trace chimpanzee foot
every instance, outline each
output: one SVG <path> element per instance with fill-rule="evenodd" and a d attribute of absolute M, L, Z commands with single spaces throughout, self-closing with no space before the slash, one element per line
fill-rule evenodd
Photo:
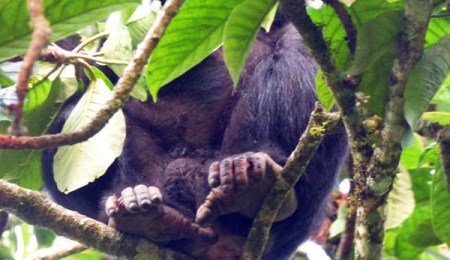
<path fill-rule="evenodd" d="M 219 216 L 236 212 L 254 218 L 260 207 L 264 199 L 272 187 L 281 172 L 282 167 L 276 163 L 265 153 L 253 153 L 249 152 L 224 159 L 220 162 L 215 162 L 210 165 L 208 179 L 208 183 L 212 189 L 202 205 L 197 209 L 196 222 L 201 225 L 210 224 Z M 282 220 L 290 216 L 296 210 L 297 204 L 295 193 L 296 192 L 292 191 L 283 205 L 277 216 L 276 221 Z"/>
<path fill-rule="evenodd" d="M 129 187 L 123 190 L 120 197 L 109 196 L 105 204 L 105 211 L 109 219 L 109 225 L 123 232 L 141 236 L 156 242 L 167 242 L 185 238 L 199 239 L 206 242 L 213 242 L 217 238 L 210 228 L 204 228 L 193 222 L 174 209 L 162 204 L 163 199 L 160 190 L 152 186 L 138 185 L 133 188 Z"/>

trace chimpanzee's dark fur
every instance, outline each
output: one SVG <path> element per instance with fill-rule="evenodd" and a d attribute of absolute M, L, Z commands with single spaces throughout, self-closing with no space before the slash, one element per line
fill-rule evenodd
<path fill-rule="evenodd" d="M 43 159 L 43 164 L 46 187 L 58 203 L 92 217 L 106 221 L 101 203 L 103 197 L 120 192 L 123 188 L 142 184 L 160 187 L 164 197 L 164 203 L 193 219 L 197 208 L 203 201 L 210 189 L 203 176 L 208 163 L 215 159 L 219 160 L 227 156 L 251 151 L 268 153 L 280 166 L 284 164 L 306 126 L 316 98 L 315 89 L 316 65 L 293 26 L 281 20 L 277 20 L 270 33 L 261 32 L 258 36 L 241 77 L 236 93 L 232 96 L 232 83 L 224 64 L 221 50 L 216 51 L 200 64 L 162 89 L 156 104 L 149 100 L 143 103 L 131 98 L 124 108 L 127 126 L 127 135 L 123 153 L 99 180 L 67 195 L 57 192 L 52 173 L 54 150 L 45 151 Z M 335 182 L 338 171 L 347 149 L 346 138 L 344 133 L 326 136 L 307 169 L 306 173 L 297 184 L 295 188 L 299 206 L 294 214 L 284 220 L 273 225 L 270 241 L 264 259 L 281 259 L 289 257 L 300 243 L 308 238 L 311 230 L 317 227 L 325 210 L 328 196 Z M 240 235 L 247 233 L 251 223 L 250 219 L 239 214 L 232 214 L 219 217 L 218 223 L 230 233 Z M 58 132 L 76 102 L 74 98 L 69 101 L 52 126 L 50 132 Z"/>

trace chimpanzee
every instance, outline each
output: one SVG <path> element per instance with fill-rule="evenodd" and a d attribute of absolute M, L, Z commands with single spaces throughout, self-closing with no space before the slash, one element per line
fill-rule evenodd
<path fill-rule="evenodd" d="M 225 66 L 221 49 L 216 51 L 199 64 L 177 79 L 161 89 L 157 104 L 150 100 L 143 102 L 131 98 L 124 107 L 126 122 L 126 139 L 122 153 L 102 177 L 87 186 L 65 195 L 58 191 L 53 178 L 52 165 L 56 149 L 45 151 L 43 157 L 43 169 L 47 189 L 57 202 L 81 213 L 108 223 L 122 231 L 140 235 L 203 259 L 237 259 L 241 252 L 241 247 L 262 199 L 296 145 L 300 136 L 305 129 L 316 99 L 315 82 L 317 66 L 305 47 L 299 33 L 279 13 L 269 33 L 261 31 L 258 35 L 241 76 L 237 89 L 233 95 L 233 84 Z M 344 132 L 326 136 L 300 180 L 279 214 L 272 228 L 269 243 L 263 259 L 284 259 L 292 255 L 296 248 L 319 225 L 341 164 L 347 152 L 347 140 Z M 77 98 L 71 98 L 55 120 L 49 132 L 54 133 L 61 131 L 64 122 L 77 102 Z"/>

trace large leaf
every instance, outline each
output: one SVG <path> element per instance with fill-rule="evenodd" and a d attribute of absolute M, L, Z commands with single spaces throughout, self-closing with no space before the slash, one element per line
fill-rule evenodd
<path fill-rule="evenodd" d="M 45 0 L 44 5 L 45 15 L 51 24 L 52 28 L 52 39 L 55 41 L 69 35 L 86 26 L 105 17 L 110 13 L 120 9 L 137 5 L 142 0 L 104 0 L 100 1 L 84 0 Z M 0 0 L 0 60 L 6 59 L 23 53 L 27 50 L 30 41 L 30 37 L 32 30 L 29 23 L 29 16 L 26 3 L 26 0 Z"/>
<path fill-rule="evenodd" d="M 450 123 L 450 113 L 448 112 L 426 112 L 422 114 L 422 118 L 431 122 L 435 122 L 440 124 L 441 125 L 449 125 Z"/>
<path fill-rule="evenodd" d="M 317 96 L 321 104 L 328 110 L 330 110 L 334 104 L 335 100 L 333 95 L 330 89 L 324 79 L 322 75 L 322 71 L 319 67 L 316 78 L 316 90 Z"/>
<path fill-rule="evenodd" d="M 126 62 L 132 61 L 133 53 L 132 40 L 129 32 L 123 20 L 122 16 L 120 12 L 115 12 L 109 16 L 105 24 L 105 32 L 109 32 L 109 37 L 104 43 L 101 50 L 104 54 L 105 58 L 115 60 Z M 126 65 L 122 64 L 112 64 L 108 66 L 120 77 L 121 76 Z"/>
<path fill-rule="evenodd" d="M 450 106 L 450 75 L 448 75 L 439 89 L 436 93 L 432 100 L 431 99 L 431 104 L 434 104 L 443 105 L 446 107 Z M 450 111 L 450 110 L 444 110 L 446 111 Z"/>
<path fill-rule="evenodd" d="M 420 159 L 424 151 L 424 147 L 423 142 L 421 138 L 418 134 L 414 134 L 414 143 L 402 151 L 400 160 L 402 165 L 403 166 L 407 169 L 414 169 L 418 167 L 419 165 Z"/>
<path fill-rule="evenodd" d="M 133 52 L 132 39 L 127 27 L 126 27 L 122 16 L 120 12 L 115 12 L 109 16 L 107 21 L 105 24 L 105 31 L 109 32 L 109 37 L 105 42 L 101 49 L 104 54 L 105 58 L 118 61 L 129 62 L 133 57 Z M 141 101 L 145 101 L 147 98 L 147 93 L 141 80 L 137 82 L 133 88 L 132 92 L 130 94 L 131 96 L 140 100 Z M 109 67 L 113 70 L 115 74 L 121 77 L 126 66 L 127 65 L 121 64 L 110 64 Z M 102 74 L 103 74 L 100 70 L 96 70 Z"/>
<path fill-rule="evenodd" d="M 406 219 L 411 215 L 414 210 L 415 206 L 414 193 L 413 195 L 411 179 L 408 172 L 404 170 L 398 173 L 394 182 L 393 188 L 389 194 L 387 205 L 387 218 L 385 224 L 385 229 L 393 228 L 398 226 Z"/>
<path fill-rule="evenodd" d="M 357 46 L 355 56 L 355 60 L 349 72 L 351 74 L 358 74 L 363 73 L 360 85 L 360 89 L 364 94 L 370 98 L 365 107 L 366 107 L 373 113 L 382 116 L 384 115 L 389 83 L 389 77 L 395 56 L 397 45 L 397 37 L 400 29 L 399 25 L 402 17 L 402 12 L 387 12 L 383 13 L 363 26 L 358 35 Z"/>
<path fill-rule="evenodd" d="M 411 72 L 408 81 L 405 92 L 405 102 L 404 107 L 405 113 L 405 117 L 410 127 L 414 129 L 417 121 L 424 111 L 427 109 L 430 102 L 438 89 L 450 71 L 450 35 L 448 35 L 430 48 L 426 49 L 422 57 Z"/>
<path fill-rule="evenodd" d="M 334 59 L 338 67 L 343 70 L 348 69 L 351 61 L 351 56 L 347 44 L 347 40 L 345 31 L 343 28 L 340 20 L 331 6 L 327 5 L 317 10 L 309 7 L 308 12 L 315 23 L 322 27 L 325 38 L 328 42 Z M 361 30 L 361 26 L 370 21 L 379 15 L 385 12 L 391 12 L 397 10 L 401 10 L 404 4 L 400 1 L 390 2 L 383 0 L 373 0 L 369 1 L 355 1 L 350 7 L 346 7 L 348 13 L 351 15 L 353 22 L 359 33 Z"/>
<path fill-rule="evenodd" d="M 126 25 L 128 28 L 130 35 L 132 39 L 133 48 L 136 48 L 138 44 L 142 41 L 156 19 L 157 13 L 161 8 L 161 2 L 153 1 L 151 5 L 145 0 L 144 3 L 139 6 L 127 21 Z"/>
<path fill-rule="evenodd" d="M 125 121 L 122 111 L 118 111 L 101 131 L 91 138 L 84 142 L 69 146 L 59 147 L 54 159 L 54 176 L 59 190 L 63 192 L 69 192 L 77 189 L 93 181 L 104 174 L 111 164 L 121 153 L 125 137 Z M 62 132 L 65 133 L 79 130 L 87 124 L 90 123 L 97 113 L 111 97 L 112 93 L 101 78 L 93 81 L 86 92 L 77 104 L 64 125 Z"/>
<path fill-rule="evenodd" d="M 440 39 L 446 35 L 450 34 L 450 19 L 447 18 L 449 17 L 440 17 L 438 18 L 434 18 L 430 20 L 425 38 L 426 44 L 425 46 L 428 47 L 433 45 L 439 41 Z"/>
<path fill-rule="evenodd" d="M 234 83 L 235 87 L 238 83 L 242 69 L 249 54 L 255 38 L 264 19 L 276 4 L 276 0 L 246 0 L 245 2 L 235 8 L 230 15 L 225 28 L 224 39 L 224 59 Z"/>
<path fill-rule="evenodd" d="M 58 97 L 61 87 L 61 81 L 57 79 L 52 82 L 48 80 L 43 81 L 33 87 L 27 94 L 27 102 L 24 108 L 24 114 L 23 123 L 27 128 L 29 135 L 35 136 L 43 134 L 46 130 L 51 120 L 52 115 L 54 115 L 60 106 L 54 104 Z M 41 151 L 37 150 L 15 150 L 17 151 L 2 150 L 0 153 L 0 178 L 14 182 L 24 187 L 32 189 L 38 189 L 42 186 L 41 171 Z M 5 133 L 5 129 L 0 129 L 0 132 Z"/>
<path fill-rule="evenodd" d="M 447 183 L 443 173 L 441 167 L 437 167 L 436 173 L 433 177 L 433 182 L 431 195 L 432 217 L 432 221 L 433 227 L 438 237 L 444 242 L 450 245 L 450 195 L 447 188 Z"/>
<path fill-rule="evenodd" d="M 14 83 L 14 81 L 9 78 L 3 71 L 4 70 L 0 69 L 0 88 L 9 87 L 7 86 L 12 86 Z"/>
<path fill-rule="evenodd" d="M 146 79 L 151 95 L 155 101 L 157 98 L 157 94 L 160 88 L 183 74 L 191 68 L 199 63 L 221 45 L 225 24 L 232 10 L 245 0 L 229 0 L 225 1 L 209 0 L 188 0 L 181 8 L 179 12 L 171 22 L 162 38 L 153 52 L 146 70 Z"/>
<path fill-rule="evenodd" d="M 414 241 L 412 240 L 410 235 L 414 232 L 419 232 L 417 229 L 421 227 L 423 223 L 429 221 L 431 214 L 431 206 L 425 205 L 417 208 L 414 212 L 402 225 L 398 232 L 396 239 L 396 254 L 400 260 L 404 260 L 415 259 L 424 251 L 426 246 L 422 247 L 419 247 L 413 243 Z M 423 241 L 425 245 L 427 241 Z M 434 239 L 432 242 L 434 243 Z"/>
<path fill-rule="evenodd" d="M 428 203 L 430 197 L 432 177 L 431 173 L 434 169 L 434 167 L 423 167 L 413 170 L 409 171 L 413 186 L 414 198 L 416 202 L 416 204 L 423 203 Z"/>
<path fill-rule="evenodd" d="M 360 74 L 365 71 L 374 64 L 386 56 L 390 56 L 394 57 L 397 47 L 397 36 L 400 30 L 400 22 L 402 18 L 402 12 L 386 12 L 381 14 L 371 21 L 363 25 L 358 34 L 357 42 L 357 46 L 355 54 L 355 60 L 351 68 L 348 72 L 350 74 Z"/>

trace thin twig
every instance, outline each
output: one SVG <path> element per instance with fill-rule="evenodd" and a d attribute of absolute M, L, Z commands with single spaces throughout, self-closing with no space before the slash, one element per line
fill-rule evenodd
<path fill-rule="evenodd" d="M 348 42 L 347 44 L 349 49 L 352 56 L 355 54 L 357 37 L 357 32 L 356 28 L 353 23 L 351 17 L 345 8 L 345 7 L 342 3 L 337 0 L 324 0 L 324 2 L 332 7 L 340 20 L 344 29 L 346 32 Z"/>
<path fill-rule="evenodd" d="M 72 50 L 72 52 L 77 53 L 81 50 L 86 46 L 91 43 L 99 39 L 101 39 L 106 37 L 110 34 L 107 32 L 102 32 L 100 33 L 95 35 L 83 41 L 77 46 Z"/>
<path fill-rule="evenodd" d="M 316 104 L 316 108 L 311 115 L 309 123 L 301 138 L 297 146 L 290 156 L 278 179 L 267 196 L 254 220 L 243 250 L 242 259 L 260 259 L 268 241 L 270 229 L 284 201 L 304 172 L 308 164 L 321 142 L 324 136 L 337 128 L 340 121 L 339 113 L 326 113 L 321 105 Z"/>
<path fill-rule="evenodd" d="M 63 133 L 52 135 L 45 135 L 37 137 L 27 137 L 4 135 L 0 135 L 0 149 L 44 149 L 83 142 L 97 133 L 105 126 L 108 121 L 123 105 L 129 97 L 130 93 L 140 76 L 145 65 L 151 53 L 162 36 L 170 21 L 177 12 L 183 2 L 182 0 L 168 0 L 160 12 L 154 24 L 147 34 L 144 40 L 139 46 L 133 59 L 125 69 L 122 77 L 120 78 L 113 91 L 113 96 L 101 110 L 96 115 L 92 122 L 85 126 L 81 130 L 70 133 Z"/>
<path fill-rule="evenodd" d="M 76 242 L 75 242 L 68 244 L 66 243 L 65 245 L 61 246 L 46 248 L 39 250 L 36 252 L 25 258 L 25 260 L 55 260 L 63 258 L 83 251 L 87 249 L 87 247 L 86 246 Z"/>
<path fill-rule="evenodd" d="M 23 59 L 22 67 L 19 76 L 16 87 L 17 99 L 18 97 L 17 104 L 11 106 L 11 110 L 14 116 L 14 119 L 10 131 L 12 135 L 17 136 L 23 135 L 23 129 L 21 126 L 21 120 L 25 96 L 28 91 L 28 81 L 32 71 L 33 65 L 38 59 L 40 53 L 50 40 L 51 34 L 51 29 L 48 22 L 44 16 L 43 12 L 43 0 L 28 0 L 28 7 L 31 21 L 34 27 L 34 30 L 32 34 L 32 39 L 29 47 Z"/>
<path fill-rule="evenodd" d="M 346 206 L 346 215 L 345 228 L 343 233 L 341 234 L 339 244 L 335 255 L 335 259 L 340 260 L 346 260 L 350 258 L 352 251 L 354 238 L 356 215 L 356 210 L 358 203 L 357 194 L 355 193 L 354 174 L 353 170 L 354 168 L 354 164 L 352 156 L 350 155 L 347 161 L 347 165 L 348 177 L 350 181 L 350 189 L 347 197 Z"/>

